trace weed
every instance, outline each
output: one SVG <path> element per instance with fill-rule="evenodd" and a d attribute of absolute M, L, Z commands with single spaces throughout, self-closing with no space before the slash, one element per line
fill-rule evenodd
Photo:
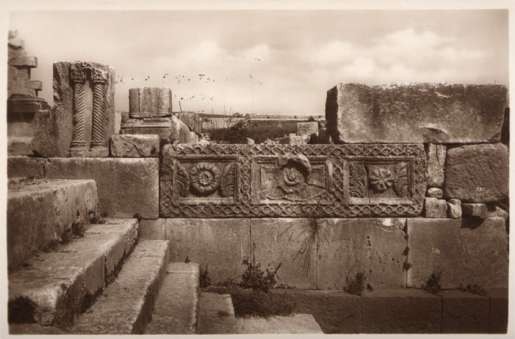
<path fill-rule="evenodd" d="M 467 284 L 464 288 L 461 284 L 460 287 L 458 289 L 462 291 L 477 295 L 482 296 L 486 296 L 487 294 L 486 290 L 482 287 L 480 285 L 474 284 Z"/>
<path fill-rule="evenodd" d="M 422 288 L 428 292 L 434 294 L 438 293 L 442 288 L 440 283 L 441 277 L 441 272 L 436 272 L 431 274 L 427 280 L 423 285 Z"/>
<path fill-rule="evenodd" d="M 211 283 L 208 270 L 208 266 L 207 264 L 205 268 L 203 271 L 201 266 L 200 270 L 200 274 L 199 279 L 200 288 L 205 288 L 211 285 Z"/>
<path fill-rule="evenodd" d="M 366 275 L 362 272 L 358 272 L 353 278 L 349 277 L 346 278 L 346 284 L 344 288 L 343 287 L 344 291 L 350 294 L 361 296 L 365 288 Z"/>

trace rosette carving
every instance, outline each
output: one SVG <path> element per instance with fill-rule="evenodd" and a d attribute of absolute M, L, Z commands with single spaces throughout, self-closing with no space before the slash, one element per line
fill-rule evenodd
<path fill-rule="evenodd" d="M 190 170 L 190 183 L 192 191 L 197 194 L 202 196 L 211 194 L 218 189 L 220 182 L 220 169 L 214 164 L 203 162 L 201 162 L 194 165 Z"/>

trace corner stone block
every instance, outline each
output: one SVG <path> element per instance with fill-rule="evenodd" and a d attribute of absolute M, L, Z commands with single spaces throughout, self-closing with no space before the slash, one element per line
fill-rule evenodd
<path fill-rule="evenodd" d="M 316 288 L 316 249 L 317 245 L 316 224 L 313 219 L 297 218 L 265 218 L 261 219 L 251 219 L 251 243 L 256 262 L 261 264 L 263 270 L 268 266 L 275 269 L 280 263 L 281 266 L 278 272 L 278 284 L 284 284 L 293 287 L 304 289 L 311 289 Z"/>
<path fill-rule="evenodd" d="M 158 135 L 137 135 L 125 134 L 121 135 L 119 134 L 111 136 L 110 152 L 113 157 L 139 158 L 146 157 L 159 157 L 160 139 Z"/>
<path fill-rule="evenodd" d="M 160 219 L 150 222 L 143 222 L 142 229 L 152 223 L 154 228 L 162 224 L 165 240 L 170 240 L 170 261 L 175 262 L 184 262 L 187 257 L 192 263 L 198 263 L 202 270 L 208 269 L 208 273 L 211 283 L 220 283 L 232 278 L 238 283 L 244 270 L 243 259 L 250 259 L 250 221 L 246 219 L 172 219 Z"/>
<path fill-rule="evenodd" d="M 508 238 L 505 227 L 505 222 L 502 218 L 493 217 L 483 220 L 453 219 L 437 219 L 407 218 L 409 250 L 409 261 L 412 265 L 408 272 L 408 287 L 420 287 L 425 283 L 432 273 L 441 272 L 441 288 L 456 288 L 470 284 L 476 284 L 484 288 L 506 287 L 508 282 Z"/>
<path fill-rule="evenodd" d="M 366 280 L 374 289 L 405 287 L 405 273 L 402 268 L 406 258 L 404 254 L 407 244 L 404 231 L 406 219 L 400 218 L 367 218 L 365 219 L 318 219 L 318 252 L 317 275 L 318 281 L 317 288 L 324 289 L 343 289 L 347 278 L 352 279 L 360 272 L 365 274 Z"/>
<path fill-rule="evenodd" d="M 419 84 L 404 86 L 370 86 L 359 84 L 341 83 L 327 91 L 326 112 L 327 130 L 335 143 L 369 143 L 373 142 L 386 143 L 436 143 L 440 144 L 465 143 L 499 142 L 504 118 L 504 111 L 507 104 L 507 87 L 500 85 L 462 85 L 458 84 L 444 85 Z"/>
<path fill-rule="evenodd" d="M 121 158 L 49 158 L 45 164 L 46 177 L 51 178 L 74 179 L 94 179 L 97 185 L 99 200 L 99 209 L 101 213 L 110 217 L 125 218 L 132 218 L 137 214 L 143 218 L 157 218 L 159 211 L 159 160 L 152 158 L 139 159 Z"/>
<path fill-rule="evenodd" d="M 421 290 L 409 289 L 387 290 L 377 290 L 373 292 L 365 294 L 362 298 L 362 312 L 361 333 L 436 333 L 440 332 L 441 324 L 441 298 Z"/>
<path fill-rule="evenodd" d="M 489 325 L 489 313 L 490 309 L 488 297 L 481 296 L 454 290 L 456 291 L 443 291 L 438 294 L 442 297 L 442 333 L 487 333 Z"/>
<path fill-rule="evenodd" d="M 445 171 L 446 175 L 444 189 L 445 197 L 459 199 L 463 202 L 493 202 L 506 199 L 508 198 L 508 148 L 504 145 L 499 143 L 497 144 L 489 144 L 467 145 L 454 148 L 448 150 Z"/>

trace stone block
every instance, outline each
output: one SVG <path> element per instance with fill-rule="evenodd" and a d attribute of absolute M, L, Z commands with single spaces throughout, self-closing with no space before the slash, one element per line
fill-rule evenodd
<path fill-rule="evenodd" d="M 316 249 L 317 245 L 316 224 L 313 219 L 289 218 L 266 218 L 262 219 L 251 219 L 251 243 L 253 247 L 253 252 L 256 262 L 260 263 L 263 270 L 269 266 L 274 270 L 280 263 L 281 265 L 277 275 L 278 284 L 282 284 L 302 289 L 316 288 Z"/>
<path fill-rule="evenodd" d="M 298 122 L 297 125 L 297 135 L 302 136 L 309 136 L 313 135 L 313 134 L 318 136 L 318 122 L 314 121 L 310 121 L 312 122 Z"/>
<path fill-rule="evenodd" d="M 405 239 L 405 218 L 368 218 L 366 219 L 319 219 L 317 225 L 317 234 L 313 235 L 318 240 L 317 251 L 317 288 L 324 289 L 343 289 L 346 284 L 346 280 L 355 278 L 357 273 L 365 273 L 366 282 L 376 289 L 403 287 L 405 283 L 405 274 L 402 268 L 406 258 L 407 241 Z"/>
<path fill-rule="evenodd" d="M 189 127 L 183 122 L 175 116 L 171 116 L 171 128 L 170 133 L 168 137 L 171 143 L 187 144 L 192 143 L 196 143 L 190 132 Z"/>
<path fill-rule="evenodd" d="M 454 148 L 448 150 L 445 170 L 446 176 L 444 188 L 445 197 L 459 199 L 463 202 L 491 202 L 508 199 L 508 148 L 504 145 L 499 143 L 497 144 L 489 144 L 467 145 Z"/>
<path fill-rule="evenodd" d="M 41 178 L 45 176 L 45 164 L 47 163 L 47 159 L 43 158 L 32 157 L 22 156 L 9 156 L 7 160 L 7 174 L 9 178 L 20 177 L 37 178 Z"/>
<path fill-rule="evenodd" d="M 376 290 L 363 296 L 361 301 L 362 305 L 362 312 L 361 333 L 436 333 L 440 332 L 441 324 L 441 298 L 421 290 L 409 289 L 397 289 L 395 290 Z"/>
<path fill-rule="evenodd" d="M 506 287 L 508 282 L 508 238 L 505 227 L 505 221 L 501 218 L 492 217 L 482 220 L 456 219 L 429 219 L 419 218 L 407 219 L 409 241 L 409 260 L 411 267 L 408 271 L 408 287 L 420 287 L 425 283 L 432 273 L 441 272 L 441 288 L 455 288 L 472 284 L 476 284 L 484 288 Z"/>
<path fill-rule="evenodd" d="M 170 248 L 170 261 L 175 262 L 184 262 L 186 258 L 190 261 L 201 265 L 202 270 L 208 269 L 208 273 L 211 283 L 219 283 L 231 279 L 239 281 L 244 268 L 242 261 L 250 258 L 250 221 L 246 219 L 157 219 L 154 224 L 163 223 L 165 238 L 173 244 Z"/>
<path fill-rule="evenodd" d="M 159 135 L 160 139 L 168 143 L 170 142 L 170 135 L 172 127 L 171 120 L 172 119 L 165 117 L 161 118 L 132 119 L 128 119 L 121 122 L 121 134 L 148 134 Z"/>
<path fill-rule="evenodd" d="M 32 155 L 31 142 L 32 138 L 28 137 L 8 137 L 8 143 L 7 148 L 9 156 L 10 155 Z"/>
<path fill-rule="evenodd" d="M 508 317 L 508 288 L 499 288 L 497 289 L 491 289 L 487 290 L 490 302 L 489 323 L 489 333 L 507 333 Z"/>
<path fill-rule="evenodd" d="M 323 333 L 319 325 L 311 314 L 294 314 L 287 316 L 278 316 L 278 315 L 267 317 L 240 317 L 236 318 L 236 333 L 241 335 L 242 334 L 317 334 L 321 335 Z"/>
<path fill-rule="evenodd" d="M 428 144 L 427 161 L 427 168 L 426 175 L 428 183 L 428 186 L 443 187 L 445 176 L 444 170 L 445 164 L 446 155 L 447 147 L 441 144 L 433 144 Z"/>
<path fill-rule="evenodd" d="M 475 217 L 479 218 L 484 219 L 488 216 L 488 209 L 486 204 L 482 203 L 463 203 L 462 206 L 462 210 L 463 216 L 470 217 Z"/>
<path fill-rule="evenodd" d="M 459 291 L 443 291 L 438 294 L 442 297 L 442 333 L 487 333 L 489 325 L 489 298 Z"/>
<path fill-rule="evenodd" d="M 129 89 L 129 113 L 132 118 L 141 118 L 163 116 L 170 115 L 172 112 L 172 91 L 168 88 L 147 87 L 143 88 L 133 88 Z"/>
<path fill-rule="evenodd" d="M 347 84 L 341 83 L 327 91 L 326 110 L 327 129 L 335 143 L 386 143 L 409 142 L 440 143 L 466 143 L 499 142 L 507 98 L 507 87 L 500 85 L 469 85 L 421 84 L 402 86 L 368 86 L 360 84 Z"/>
<path fill-rule="evenodd" d="M 11 66 L 18 67 L 24 67 L 33 68 L 37 67 L 38 62 L 37 61 L 37 57 L 31 56 L 18 56 L 20 57 L 16 57 L 9 61 L 9 65 Z"/>
<path fill-rule="evenodd" d="M 132 217 L 137 214 L 143 218 L 157 218 L 159 213 L 159 160 L 155 158 L 49 158 L 45 164 L 45 176 L 49 178 L 80 179 L 94 179 L 97 185 L 99 200 L 99 209 L 102 214 L 106 214 L 110 217 L 118 217 L 123 218 Z"/>
<path fill-rule="evenodd" d="M 443 191 L 441 188 L 435 187 L 430 187 L 427 192 L 426 195 L 426 196 L 431 198 L 442 199 L 443 197 Z"/>
<path fill-rule="evenodd" d="M 442 199 L 432 198 L 425 198 L 425 217 L 428 218 L 446 218 L 447 216 L 447 204 L 446 200 Z"/>
<path fill-rule="evenodd" d="M 163 222 L 163 219 L 144 219 L 140 221 L 139 237 L 142 239 L 153 240 L 166 240 L 165 227 L 166 222 Z"/>
<path fill-rule="evenodd" d="M 448 209 L 447 208 L 449 218 L 457 219 L 461 218 L 463 214 L 462 212 L 462 208 L 461 201 L 458 199 L 450 199 L 447 201 L 447 205 Z"/>
<path fill-rule="evenodd" d="M 139 158 L 146 157 L 159 157 L 160 141 L 158 135 L 135 135 L 127 134 L 119 135 L 120 134 L 111 136 L 110 152 L 113 157 Z"/>

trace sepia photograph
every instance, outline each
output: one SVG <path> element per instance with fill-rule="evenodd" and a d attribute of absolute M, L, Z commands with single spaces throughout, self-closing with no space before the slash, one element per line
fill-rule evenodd
<path fill-rule="evenodd" d="M 510 334 L 513 326 L 509 305 L 509 146 L 510 21 L 514 13 L 506 1 L 487 8 L 463 7 L 417 8 L 384 1 L 384 7 L 302 6 L 300 1 L 259 7 L 226 1 L 224 5 L 130 6 L 130 2 L 96 1 L 93 6 L 48 6 L 29 1 L 34 7 L 11 4 L 4 17 L 2 111 L 2 213 L 3 218 L 1 336 L 34 335 L 101 335 L 370 334 Z"/>

